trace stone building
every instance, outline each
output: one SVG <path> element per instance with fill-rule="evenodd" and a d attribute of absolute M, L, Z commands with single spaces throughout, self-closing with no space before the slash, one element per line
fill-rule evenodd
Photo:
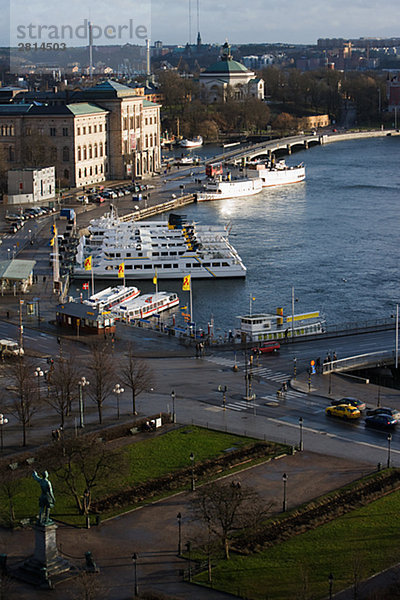
<path fill-rule="evenodd" d="M 203 96 L 208 102 L 215 102 L 221 100 L 225 101 L 230 93 L 232 94 L 234 99 L 243 100 L 249 97 L 253 97 L 262 100 L 264 97 L 264 81 L 256 76 L 254 72 L 248 69 L 242 64 L 233 60 L 228 42 L 223 45 L 223 51 L 220 60 L 213 64 L 204 71 L 200 73 L 199 80 Z"/>

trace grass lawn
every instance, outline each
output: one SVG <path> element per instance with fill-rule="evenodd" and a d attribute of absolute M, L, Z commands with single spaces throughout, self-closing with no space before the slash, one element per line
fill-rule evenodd
<path fill-rule="evenodd" d="M 93 493 L 95 498 L 100 498 L 104 495 L 122 490 L 133 484 L 146 481 L 190 465 L 190 455 L 193 451 L 196 463 L 215 457 L 221 456 L 229 448 L 238 448 L 258 442 L 258 440 L 219 432 L 192 426 L 188 426 L 154 437 L 149 437 L 147 441 L 134 442 L 121 448 L 120 452 L 127 455 L 129 468 L 127 473 L 115 472 L 115 477 L 99 482 Z M 76 509 L 71 497 L 65 494 L 61 483 L 50 472 L 50 477 L 56 499 L 56 505 L 52 513 L 53 517 L 72 524 L 83 524 L 84 518 L 76 513 Z M 40 494 L 40 487 L 31 477 L 23 480 L 20 492 L 15 499 L 16 515 L 18 520 L 37 514 L 38 499 Z M 277 454 L 281 452 L 284 446 L 276 445 Z M 118 507 L 112 514 L 119 514 L 122 510 Z M 7 506 L 5 501 L 2 506 Z M 127 506 L 124 511 L 129 510 Z"/>
<path fill-rule="evenodd" d="M 397 521 L 400 509 L 400 492 L 395 492 L 385 497 L 322 526 L 262 552 L 248 557 L 233 555 L 230 561 L 221 561 L 213 571 L 212 579 L 214 588 L 243 596 L 250 600 L 287 600 L 291 598 L 326 598 L 329 591 L 328 577 L 331 572 L 333 576 L 333 592 L 337 592 L 394 564 L 399 561 Z M 203 573 L 194 579 L 205 584 L 208 576 Z"/>

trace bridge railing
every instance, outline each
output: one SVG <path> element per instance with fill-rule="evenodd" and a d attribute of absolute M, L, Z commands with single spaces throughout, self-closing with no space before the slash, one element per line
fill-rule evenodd
<path fill-rule="evenodd" d="M 377 352 L 367 353 L 333 361 L 324 362 L 322 366 L 322 374 L 328 374 L 334 372 L 346 371 L 352 368 L 365 366 L 376 365 L 382 362 L 391 361 L 394 357 L 394 351 L 379 351 Z"/>

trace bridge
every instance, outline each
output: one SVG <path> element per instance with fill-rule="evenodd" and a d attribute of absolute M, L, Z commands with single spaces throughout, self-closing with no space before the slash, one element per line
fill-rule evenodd
<path fill-rule="evenodd" d="M 290 154 L 294 151 L 307 149 L 313 146 L 353 139 L 363 139 L 367 138 L 400 135 L 399 131 L 394 129 L 386 130 L 381 129 L 379 130 L 324 134 L 317 135 L 313 134 L 302 134 L 293 136 L 270 140 L 254 144 L 252 143 L 235 149 L 214 157 L 204 164 L 210 164 L 214 162 L 223 160 L 229 164 L 234 165 L 242 164 L 250 160 L 257 158 L 271 158 L 272 154 Z"/>
<path fill-rule="evenodd" d="M 395 351 L 378 351 L 380 352 L 375 352 L 358 355 L 323 363 L 322 368 L 322 374 L 326 374 L 344 372 L 352 369 L 380 367 L 392 365 L 394 366 L 395 362 Z"/>

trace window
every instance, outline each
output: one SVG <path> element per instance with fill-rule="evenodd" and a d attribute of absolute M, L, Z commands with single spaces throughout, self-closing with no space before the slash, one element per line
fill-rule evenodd
<path fill-rule="evenodd" d="M 63 127 L 63 135 L 64 137 L 68 137 L 69 134 L 68 127 Z"/>
<path fill-rule="evenodd" d="M 90 130 L 92 129 L 91 126 L 88 126 L 88 132 L 90 135 L 92 131 Z"/>
<path fill-rule="evenodd" d="M 138 115 L 136 118 L 136 129 L 139 129 L 140 127 L 140 118 Z"/>
<path fill-rule="evenodd" d="M 52 162 L 56 162 L 57 160 L 57 149 L 56 147 L 52 147 L 50 151 L 50 158 Z"/>
<path fill-rule="evenodd" d="M 81 147 L 78 147 L 77 152 L 77 160 L 80 161 L 81 161 L 81 155 L 82 155 L 81 151 Z"/>
<path fill-rule="evenodd" d="M 91 165 L 89 171 L 90 176 L 92 176 L 93 172 L 92 167 Z"/>
<path fill-rule="evenodd" d="M 78 137 L 81 133 L 81 128 L 79 127 L 77 127 L 77 135 Z"/>
<path fill-rule="evenodd" d="M 93 156 L 92 147 L 92 145 L 89 145 L 89 158 L 90 160 Z"/>
<path fill-rule="evenodd" d="M 64 162 L 68 162 L 70 159 L 70 157 L 69 148 L 65 146 L 64 148 L 63 146 L 63 160 Z"/>
<path fill-rule="evenodd" d="M 103 155 L 103 144 L 101 141 L 99 148 L 99 154 L 101 158 Z"/>
<path fill-rule="evenodd" d="M 99 132 L 102 132 L 102 124 L 99 124 Z"/>
<path fill-rule="evenodd" d="M 145 118 L 145 125 L 148 125 L 148 118 Z"/>
<path fill-rule="evenodd" d="M 127 117 L 124 117 L 123 120 L 123 128 L 124 130 L 128 129 L 128 121 Z"/>
<path fill-rule="evenodd" d="M 14 148 L 11 145 L 8 150 L 8 156 L 9 162 L 14 162 L 15 158 Z"/>
<path fill-rule="evenodd" d="M 84 136 L 86 133 L 86 127 L 84 127 L 82 128 L 83 134 Z"/>
<path fill-rule="evenodd" d="M 86 179 L 87 173 L 87 168 L 84 168 L 84 176 Z"/>
<path fill-rule="evenodd" d="M 83 148 L 83 160 L 86 160 L 87 158 L 87 149 L 85 145 Z"/>
<path fill-rule="evenodd" d="M 82 175 L 82 171 L 83 170 L 79 169 L 78 174 L 78 178 L 81 179 Z"/>
<path fill-rule="evenodd" d="M 50 127 L 50 136 L 52 137 L 56 136 L 56 128 L 54 127 Z"/>
<path fill-rule="evenodd" d="M 128 154 L 128 142 L 125 140 L 123 144 L 123 152 L 124 154 Z"/>
<path fill-rule="evenodd" d="M 98 156 L 98 148 L 97 144 L 94 144 L 94 157 L 97 158 Z"/>
<path fill-rule="evenodd" d="M 130 129 L 133 129 L 134 127 L 134 117 L 131 116 L 130 119 Z"/>
<path fill-rule="evenodd" d="M 145 148 L 148 148 L 148 136 L 146 133 L 145 140 Z"/>
<path fill-rule="evenodd" d="M 94 125 L 93 128 L 94 133 L 97 133 L 97 125 Z"/>

